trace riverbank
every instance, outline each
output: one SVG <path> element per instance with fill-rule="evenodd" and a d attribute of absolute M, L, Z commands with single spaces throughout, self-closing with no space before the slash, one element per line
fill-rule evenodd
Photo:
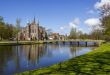
<path fill-rule="evenodd" d="M 43 44 L 45 42 L 43 41 L 17 41 L 19 42 L 15 41 L 0 41 L 0 45 L 2 46 L 7 45 L 24 45 L 37 44 Z"/>
<path fill-rule="evenodd" d="M 110 75 L 110 43 L 107 43 L 100 46 L 100 47 L 94 50 L 93 51 L 81 56 L 77 57 L 61 63 L 57 64 L 54 65 L 46 68 L 36 70 L 28 71 L 18 74 L 16 75 Z"/>
<path fill-rule="evenodd" d="M 62 43 L 68 42 L 72 43 L 73 42 L 78 42 L 76 43 L 82 42 L 86 42 L 84 43 L 90 42 L 94 42 L 97 46 L 98 44 L 98 46 L 104 42 L 104 40 L 82 40 L 79 39 L 75 40 L 49 40 L 41 41 L 43 40 L 35 41 L 17 41 L 19 42 L 15 41 L 0 41 L 0 46 L 9 45 L 25 45 L 36 44 L 40 44 L 49 43 L 53 43 L 64 42 Z"/>

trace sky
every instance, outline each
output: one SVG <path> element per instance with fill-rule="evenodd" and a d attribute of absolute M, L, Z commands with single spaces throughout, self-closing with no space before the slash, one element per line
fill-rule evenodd
<path fill-rule="evenodd" d="M 85 33 L 89 33 L 91 31 L 91 27 L 95 25 L 99 24 L 99 13 L 97 9 L 99 9 L 103 4 L 110 3 L 110 0 L 0 0 L 0 16 L 2 16 L 3 17 L 5 22 L 10 23 L 14 25 L 16 24 L 16 19 L 19 18 L 21 19 L 21 26 L 24 27 L 26 26 L 28 22 L 32 22 L 32 21 L 35 16 L 36 20 L 36 23 L 39 20 L 41 26 L 45 27 L 46 29 L 50 29 L 54 32 L 59 32 L 61 34 L 65 34 L 63 35 L 69 34 L 70 31 L 72 27 L 74 27 L 78 30 L 83 31 Z"/>

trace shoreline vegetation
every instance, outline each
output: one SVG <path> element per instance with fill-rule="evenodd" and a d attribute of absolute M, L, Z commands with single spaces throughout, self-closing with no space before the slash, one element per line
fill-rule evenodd
<path fill-rule="evenodd" d="M 28 71 L 21 73 L 15 74 L 18 75 L 110 75 L 110 55 L 109 57 L 110 53 L 110 43 L 107 43 L 103 44 L 99 47 L 91 52 L 88 53 L 84 55 L 79 56 L 75 58 L 73 58 L 64 62 L 59 63 L 48 67 L 47 68 L 43 68 L 35 70 Z"/>
<path fill-rule="evenodd" d="M 94 42 L 98 45 L 101 46 L 99 45 L 106 41 L 102 40 L 91 40 L 85 39 L 87 40 L 81 40 L 77 39 L 75 40 L 50 40 L 40 41 L 42 40 L 36 41 L 0 41 L 0 46 L 11 45 L 25 45 L 36 44 L 40 44 L 51 43 L 64 42 Z"/>

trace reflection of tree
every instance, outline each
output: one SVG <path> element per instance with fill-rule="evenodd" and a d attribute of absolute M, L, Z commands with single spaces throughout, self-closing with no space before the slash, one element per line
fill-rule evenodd
<path fill-rule="evenodd" d="M 13 56 L 16 64 L 16 72 L 19 68 L 20 70 L 20 61 L 19 54 L 19 50 L 20 50 L 18 46 L 16 46 L 16 57 Z"/>
<path fill-rule="evenodd" d="M 76 57 L 76 53 L 77 47 L 74 47 L 70 46 L 70 51 L 72 56 L 73 54 L 73 57 Z"/>
<path fill-rule="evenodd" d="M 77 56 L 77 52 L 82 49 L 82 47 L 78 47 L 74 46 L 75 47 L 71 46 L 70 45 L 71 56 L 72 54 L 74 58 L 75 57 Z"/>
<path fill-rule="evenodd" d="M 11 46 L 0 46 L 0 71 L 0 75 L 3 75 L 1 73 L 3 73 L 4 66 L 5 67 L 7 67 L 7 64 L 6 66 L 8 60 L 9 61 L 12 57 L 13 53 L 12 48 Z"/>
<path fill-rule="evenodd" d="M 46 54 L 47 46 L 48 45 L 39 44 L 41 45 L 28 45 L 14 46 L 0 46 L 0 75 L 3 75 L 1 74 L 5 72 L 2 71 L 5 71 L 8 67 L 9 69 L 9 65 L 14 65 L 14 66 L 16 69 L 12 71 L 19 71 L 20 70 L 22 66 L 21 67 L 22 63 L 21 63 L 22 61 L 25 65 L 26 63 L 28 68 L 29 65 L 33 66 L 31 65 L 36 65 L 36 63 L 39 63 L 39 59 L 45 55 Z M 9 61 L 10 63 L 10 61 L 14 63 L 15 64 L 8 64 Z"/>
<path fill-rule="evenodd" d="M 55 51 L 55 50 L 59 50 L 60 45 L 58 44 L 48 44 L 47 48 L 46 49 L 46 53 L 48 57 L 52 57 L 52 50 Z"/>
<path fill-rule="evenodd" d="M 49 45 L 51 50 L 52 49 L 58 50 L 59 48 L 59 44 L 53 44 Z"/>

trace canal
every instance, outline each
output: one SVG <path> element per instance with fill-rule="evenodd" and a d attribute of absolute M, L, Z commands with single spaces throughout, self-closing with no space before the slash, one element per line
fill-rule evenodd
<path fill-rule="evenodd" d="M 75 43 L 72 44 L 68 43 L 62 44 L 64 43 L 50 44 L 41 44 L 31 45 L 27 45 L 11 46 L 0 46 L 0 75 L 12 75 L 16 73 L 24 72 L 25 71 L 32 70 L 40 68 L 44 68 L 45 67 L 50 66 L 57 63 L 62 62 L 75 57 L 78 56 L 82 55 L 95 49 L 97 47 L 94 47 L 94 42 L 88 42 L 88 47 L 85 47 L 84 43 L 82 42 L 80 42 L 81 47 L 80 45 L 78 48 L 76 44 L 75 46 Z"/>

